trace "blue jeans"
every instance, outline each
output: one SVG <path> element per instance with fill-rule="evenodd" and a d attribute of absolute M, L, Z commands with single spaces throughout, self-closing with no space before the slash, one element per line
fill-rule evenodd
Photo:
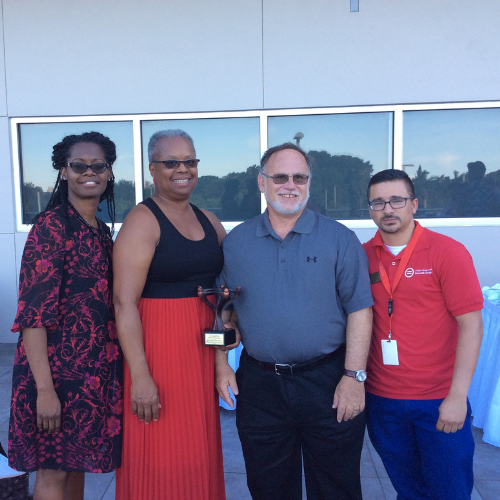
<path fill-rule="evenodd" d="M 438 409 L 443 400 L 399 400 L 380 397 L 367 393 L 367 425 L 371 441 L 382 460 L 393 485 L 398 494 L 398 500 L 470 500 L 473 487 L 473 465 L 474 443 L 470 422 L 471 408 L 467 401 L 467 415 L 463 428 L 455 433 L 448 434 L 437 431 Z"/>

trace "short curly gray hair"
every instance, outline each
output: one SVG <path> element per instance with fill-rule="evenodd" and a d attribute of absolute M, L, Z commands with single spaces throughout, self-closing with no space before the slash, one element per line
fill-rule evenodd
<path fill-rule="evenodd" d="M 170 129 L 168 130 L 162 130 L 157 132 L 152 135 L 149 141 L 148 146 L 148 158 L 150 163 L 151 163 L 156 152 L 157 146 L 159 140 L 165 137 L 177 137 L 177 136 L 185 138 L 190 142 L 195 152 L 195 149 L 193 140 L 189 134 L 182 130 L 178 129 Z"/>

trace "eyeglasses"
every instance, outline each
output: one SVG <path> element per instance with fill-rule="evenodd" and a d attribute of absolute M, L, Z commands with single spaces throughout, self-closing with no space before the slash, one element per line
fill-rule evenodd
<path fill-rule="evenodd" d="M 99 174 L 103 174 L 108 167 L 109 169 L 109 164 L 105 163 L 95 163 L 91 165 L 86 164 L 81 162 L 73 162 L 67 164 L 75 173 L 80 174 L 84 173 L 90 168 L 94 173 Z"/>
<path fill-rule="evenodd" d="M 180 164 L 184 164 L 187 168 L 197 168 L 198 164 L 200 160 L 198 159 L 189 159 L 184 161 L 178 160 L 160 160 L 150 162 L 152 163 L 163 163 L 166 168 L 169 169 L 174 169 L 179 168 Z"/>
<path fill-rule="evenodd" d="M 388 201 L 376 200 L 372 201 L 368 203 L 369 206 L 372 211 L 381 211 L 385 209 L 386 204 L 389 204 L 391 208 L 396 209 L 400 209 L 405 207 L 407 203 L 407 200 L 412 200 L 416 197 L 402 197 L 400 198 L 395 198 Z"/>
<path fill-rule="evenodd" d="M 295 174 L 291 175 L 283 174 L 268 175 L 264 173 L 261 173 L 264 177 L 273 179 L 273 184 L 286 184 L 291 176 L 295 185 L 303 185 L 307 183 L 309 176 L 302 174 Z"/>

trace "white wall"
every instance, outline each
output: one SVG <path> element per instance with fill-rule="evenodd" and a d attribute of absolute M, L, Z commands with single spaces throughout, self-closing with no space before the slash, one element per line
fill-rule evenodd
<path fill-rule="evenodd" d="M 500 100 L 500 38 L 498 34 L 500 3 L 496 0 L 421 0 L 414 2 L 395 0 L 361 1 L 359 13 L 349 12 L 350 0 L 260 0 L 190 0 L 186 2 L 162 0 L 1 0 L 0 45 L 0 206 L 0 342 L 13 339 L 9 332 L 15 311 L 17 266 L 27 234 L 15 232 L 14 190 L 8 121 L 10 117 L 241 110 L 249 109 L 490 100 Z M 500 227 L 437 228 L 464 243 L 473 255 L 482 285 L 490 285 L 500 281 L 498 258 Z M 373 229 L 356 230 L 363 242 L 373 236 Z"/>
<path fill-rule="evenodd" d="M 497 62 L 500 58 L 500 37 L 497 32 L 500 16 L 500 2 L 493 0 L 479 1 L 463 0 L 424 0 L 412 1 L 390 0 L 360 0 L 358 13 L 349 12 L 350 0 L 337 0 L 306 2 L 302 0 L 264 0 L 264 107 L 301 107 L 492 100 L 499 99 L 500 73 Z"/>
<path fill-rule="evenodd" d="M 229 110 L 400 103 L 494 100 L 499 98 L 500 74 L 497 63 L 500 58 L 500 38 L 498 34 L 500 1 L 453 0 L 406 2 L 399 0 L 361 1 L 359 13 L 350 13 L 348 0 L 287 0 L 240 1 L 230 0 L 192 0 L 185 2 L 158 0 L 3 0 L 9 116 L 33 116 Z"/>
<path fill-rule="evenodd" d="M 15 239 L 14 234 L 0 234 L 0 269 L 0 342 L 17 342 L 17 335 L 9 332 L 15 317 L 17 305 L 17 270 L 15 264 Z"/>
<path fill-rule="evenodd" d="M 4 17 L 9 116 L 36 116 L 134 113 L 244 109 L 262 108 L 262 26 L 260 2 L 225 0 L 190 0 L 186 2 L 157 0 L 4 0 Z"/>
<path fill-rule="evenodd" d="M 15 238 L 14 233 L 15 221 L 14 217 L 13 184 L 6 99 L 5 71 L 3 42 L 3 25 L 2 12 L 0 9 L 0 169 L 1 175 L 0 180 L 0 234 L 0 342 L 15 342 L 17 339 L 15 334 L 9 332 L 14 318 L 17 304 L 17 271 L 15 263 Z"/>

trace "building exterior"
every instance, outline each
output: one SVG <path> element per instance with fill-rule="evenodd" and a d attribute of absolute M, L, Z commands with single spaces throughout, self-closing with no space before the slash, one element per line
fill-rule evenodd
<path fill-rule="evenodd" d="M 287 0 L 224 0 L 180 2 L 167 0 L 2 0 L 0 67 L 0 208 L 0 343 L 17 340 L 9 331 L 15 314 L 19 265 L 30 218 L 39 210 L 56 178 L 50 164 L 51 147 L 66 134 L 98 129 L 116 141 L 119 155 L 114 171 L 120 184 L 120 221 L 130 207 L 151 193 L 144 147 L 151 133 L 162 128 L 185 128 L 193 136 L 201 164 L 196 203 L 213 210 L 229 227 L 261 210 L 252 181 L 262 151 L 285 140 L 296 141 L 315 158 L 313 207 L 353 228 L 362 242 L 372 237 L 376 226 L 369 220 L 363 190 L 371 173 L 384 168 L 405 168 L 415 180 L 421 208 L 417 215 L 422 224 L 461 241 L 472 253 L 482 286 L 500 282 L 498 259 L 500 228 L 500 61 L 500 2 L 459 0 L 404 2 L 396 0 L 359 0 L 359 11 L 354 11 L 358 0 Z M 487 168 L 477 176 L 467 164 L 479 161 Z"/>

